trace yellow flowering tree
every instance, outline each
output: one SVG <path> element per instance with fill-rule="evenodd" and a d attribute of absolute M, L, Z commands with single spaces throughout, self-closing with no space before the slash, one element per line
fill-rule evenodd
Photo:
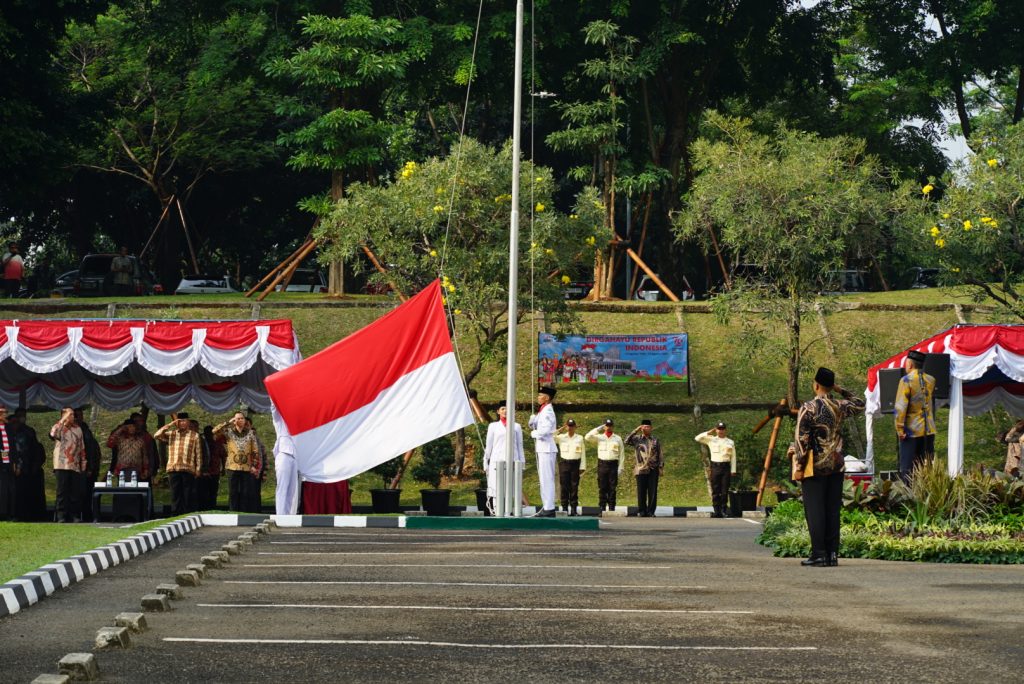
<path fill-rule="evenodd" d="M 358 183 L 349 186 L 348 195 L 337 202 L 329 221 L 323 221 L 319 234 L 327 244 L 321 259 L 344 258 L 354 254 L 364 242 L 371 246 L 381 262 L 388 265 L 388 278 L 405 293 L 413 293 L 440 276 L 448 308 L 455 317 L 460 335 L 473 335 L 477 345 L 463 345 L 464 375 L 470 385 L 488 358 L 500 352 L 508 327 L 507 294 L 511 197 L 511 147 L 496 149 L 468 139 L 463 143 L 452 203 L 455 161 L 452 156 L 405 163 L 388 183 L 374 185 Z M 521 178 L 519 263 L 520 317 L 528 313 L 531 305 L 545 311 L 551 324 L 572 328 L 576 319 L 564 302 L 563 277 L 586 263 L 592 250 L 587 244 L 601 224 L 602 208 L 593 190 L 581 194 L 571 215 L 554 210 L 553 193 L 555 186 L 550 170 L 524 163 Z M 534 217 L 532 240 L 529 221 L 532 208 Z M 531 267 L 534 287 L 532 303 L 530 291 Z M 371 277 L 385 283 L 380 273 Z"/>
<path fill-rule="evenodd" d="M 1011 317 L 1024 320 L 1024 174 L 1024 122 L 1004 128 L 998 135 L 978 134 L 972 141 L 972 149 L 977 151 L 958 171 L 944 178 L 942 198 L 933 199 L 933 192 L 916 192 L 910 186 L 904 190 L 903 228 L 907 240 L 916 244 L 918 251 L 940 266 L 941 285 L 967 287 L 977 300 L 992 299 Z"/>

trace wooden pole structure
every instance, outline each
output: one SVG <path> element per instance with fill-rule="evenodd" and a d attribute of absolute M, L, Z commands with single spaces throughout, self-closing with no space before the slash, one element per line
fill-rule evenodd
<path fill-rule="evenodd" d="M 673 302 L 680 302 L 679 298 L 672 292 L 637 254 L 631 248 L 627 248 L 626 252 L 651 279 L 668 298 Z"/>
<path fill-rule="evenodd" d="M 253 294 L 285 267 L 301 252 L 306 248 L 310 241 L 308 237 L 288 258 L 281 262 L 276 266 L 265 276 L 248 291 L 246 292 L 245 297 L 249 297 Z"/>
<path fill-rule="evenodd" d="M 416 449 L 408 451 L 404 454 L 402 463 L 398 472 L 391 483 L 390 489 L 397 489 L 400 483 L 406 469 Z"/>
<path fill-rule="evenodd" d="M 317 245 L 316 240 L 311 240 L 306 245 L 298 254 L 293 256 L 292 263 L 285 268 L 293 270 Z M 263 301 L 285 277 L 288 271 L 287 270 L 279 273 L 260 295 L 256 301 Z"/>
<path fill-rule="evenodd" d="M 776 410 L 776 415 L 765 457 L 763 469 L 759 483 L 755 506 L 761 506 L 765 487 L 769 470 L 771 466 L 774 451 L 783 419 L 782 411 Z M 786 407 L 786 399 L 781 399 L 777 408 L 782 409 Z"/>
<path fill-rule="evenodd" d="M 490 422 L 490 417 L 486 411 L 479 402 L 476 396 L 470 396 L 470 403 L 473 414 L 478 422 Z"/>
<path fill-rule="evenodd" d="M 172 195 L 164 209 L 149 238 L 137 258 L 141 261 L 156 235 L 166 216 L 171 206 L 175 199 L 175 195 Z"/>
<path fill-rule="evenodd" d="M 199 270 L 195 251 L 188 228 L 180 199 L 175 200 L 178 210 L 190 255 L 193 268 L 195 273 L 198 274 Z"/>
<path fill-rule="evenodd" d="M 385 267 L 380 262 L 369 246 L 362 242 L 361 247 L 364 253 L 370 260 L 376 269 L 383 275 L 387 277 L 388 273 Z M 401 292 L 395 284 L 392 279 L 386 278 L 389 285 L 401 301 L 403 302 L 407 301 L 407 297 Z"/>
<path fill-rule="evenodd" d="M 723 258 L 713 226 L 709 222 L 707 226 L 723 276 L 727 289 L 731 289 L 731 280 Z"/>
<path fill-rule="evenodd" d="M 649 191 L 647 196 L 646 201 L 640 239 L 637 250 L 638 256 L 642 257 L 651 209 L 652 199 L 652 192 Z M 638 272 L 633 272 L 627 292 L 627 300 L 631 300 L 638 281 Z"/>

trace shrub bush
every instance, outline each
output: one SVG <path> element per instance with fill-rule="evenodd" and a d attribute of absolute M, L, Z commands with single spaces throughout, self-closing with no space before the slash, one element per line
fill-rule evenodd
<path fill-rule="evenodd" d="M 450 473 L 455 461 L 455 454 L 453 445 L 450 437 L 446 436 L 434 440 L 422 446 L 422 459 L 412 470 L 412 476 L 418 481 L 430 484 L 434 489 L 439 488 L 444 475 Z"/>

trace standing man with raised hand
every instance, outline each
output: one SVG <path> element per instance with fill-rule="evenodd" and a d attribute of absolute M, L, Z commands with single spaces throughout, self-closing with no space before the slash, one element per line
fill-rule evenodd
<path fill-rule="evenodd" d="M 597 456 L 598 460 L 597 475 L 599 494 L 599 506 L 601 511 L 615 510 L 618 478 L 623 468 L 624 445 L 620 436 L 614 433 L 614 421 L 608 417 L 603 425 L 595 428 L 587 433 L 585 440 L 590 443 L 597 445 Z"/>
<path fill-rule="evenodd" d="M 260 512 L 254 509 L 258 499 L 259 475 L 262 464 L 261 459 L 261 446 L 244 413 L 240 411 L 235 413 L 230 421 L 226 421 L 213 427 L 213 436 L 224 443 L 226 454 L 226 469 L 229 473 L 229 510 L 239 512 Z"/>
<path fill-rule="evenodd" d="M 635 448 L 635 457 L 634 474 L 637 482 L 638 516 L 643 517 L 654 517 L 657 505 L 658 482 L 664 468 L 664 464 L 660 440 L 652 434 L 652 421 L 644 418 L 639 426 L 632 431 L 625 441 L 625 444 Z"/>
<path fill-rule="evenodd" d="M 894 406 L 895 412 L 895 426 L 899 442 L 899 469 L 901 480 L 907 482 L 915 468 L 932 459 L 934 455 L 935 424 L 933 398 L 936 379 L 922 371 L 926 355 L 918 350 L 910 350 L 904 363 L 905 374 L 899 382 Z"/>
<path fill-rule="evenodd" d="M 531 416 L 529 420 L 531 435 L 535 442 L 542 507 L 533 517 L 555 517 L 556 512 L 555 495 L 555 474 L 557 451 L 554 439 L 557 422 L 552 402 L 557 391 L 551 387 L 541 386 L 536 400 L 540 406 L 537 413 Z"/>
<path fill-rule="evenodd" d="M 73 522 L 75 513 L 80 510 L 79 497 L 80 490 L 79 480 L 87 465 L 85 441 L 82 430 L 76 423 L 73 409 L 65 406 L 61 412 L 61 418 L 50 430 L 50 436 L 55 442 L 53 453 L 53 465 L 56 481 L 55 517 L 57 522 Z"/>
<path fill-rule="evenodd" d="M 582 474 L 586 469 L 586 455 L 584 437 L 576 432 L 576 422 L 570 418 L 558 431 L 554 438 L 559 450 L 559 456 L 558 465 L 562 507 L 572 517 L 578 516 L 578 495 L 579 481 Z"/>
<path fill-rule="evenodd" d="M 153 438 L 168 443 L 167 471 L 171 490 L 173 515 L 181 515 L 195 510 L 195 478 L 200 474 L 201 458 L 200 436 L 197 431 L 192 430 L 188 414 L 183 412 L 172 416 L 173 420 L 157 430 Z"/>
<path fill-rule="evenodd" d="M 707 446 L 710 452 L 711 468 L 711 483 L 713 512 L 712 518 L 726 518 L 726 508 L 731 476 L 737 473 L 735 443 L 726 436 L 728 426 L 720 420 L 715 427 L 694 437 L 696 441 Z"/>

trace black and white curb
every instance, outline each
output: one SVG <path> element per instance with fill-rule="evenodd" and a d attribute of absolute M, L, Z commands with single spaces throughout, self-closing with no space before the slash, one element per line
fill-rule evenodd
<path fill-rule="evenodd" d="M 278 527 L 321 527 L 354 528 L 406 528 L 406 516 L 320 515 L 280 515 L 250 514 L 200 514 L 203 525 L 213 527 L 250 527 L 267 520 L 274 522 Z"/>
<path fill-rule="evenodd" d="M 0 617 L 13 614 L 38 602 L 43 598 L 110 567 L 123 563 L 203 526 L 201 516 L 193 515 L 90 551 L 48 564 L 0 586 Z"/>

